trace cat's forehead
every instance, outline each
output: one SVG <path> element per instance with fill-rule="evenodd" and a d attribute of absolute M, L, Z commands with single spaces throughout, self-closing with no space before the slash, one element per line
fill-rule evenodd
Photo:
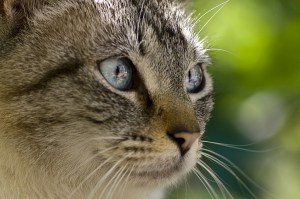
<path fill-rule="evenodd" d="M 127 34 L 123 36 L 129 37 L 131 35 L 129 39 L 137 46 L 141 54 L 155 55 L 159 52 L 170 58 L 174 56 L 184 62 L 188 61 L 195 62 L 207 62 L 207 56 L 205 56 L 205 50 L 203 46 L 203 43 L 199 42 L 198 37 L 193 32 L 190 17 L 185 12 L 183 6 L 176 1 L 172 0 L 154 0 L 150 1 L 144 0 L 110 0 L 106 1 L 102 0 L 94 0 L 95 3 L 99 10 L 100 17 L 103 23 L 111 27 L 112 30 L 120 29 Z M 183 66 L 187 66 L 185 63 Z"/>
<path fill-rule="evenodd" d="M 139 54 L 154 62 L 157 61 L 152 65 L 159 66 L 176 65 L 178 69 L 185 70 L 193 64 L 201 62 L 202 63 L 208 62 L 208 57 L 205 52 L 205 49 L 194 33 L 190 17 L 186 14 L 182 5 L 174 0 L 79 0 L 69 0 L 65 1 L 60 1 L 49 8 L 42 9 L 42 12 L 37 12 L 32 23 L 36 25 L 38 34 L 33 34 L 39 37 L 41 30 L 46 30 L 44 38 L 60 41 L 59 45 L 69 46 L 72 45 L 80 49 L 78 54 L 85 54 L 85 57 L 92 57 L 88 54 L 93 54 L 92 58 L 99 59 L 103 59 L 114 56 Z"/>

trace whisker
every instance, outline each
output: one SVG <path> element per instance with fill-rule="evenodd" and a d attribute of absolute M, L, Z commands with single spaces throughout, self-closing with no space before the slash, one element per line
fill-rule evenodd
<path fill-rule="evenodd" d="M 205 16 L 219 7 L 224 5 L 225 4 L 229 2 L 229 1 L 230 0 L 226 1 L 217 5 L 218 6 L 215 6 L 209 10 L 204 13 L 205 14 L 200 15 L 200 17 L 197 17 L 195 21 L 193 22 L 192 27 L 193 27 Z"/>
<path fill-rule="evenodd" d="M 192 11 L 191 10 L 187 18 L 191 23 L 193 25 L 195 25 L 197 22 L 198 20 L 199 22 L 198 18 L 201 17 L 202 13 L 196 13 L 196 10 Z"/>
<path fill-rule="evenodd" d="M 134 153 L 129 153 L 131 154 L 128 154 L 121 159 L 117 161 L 114 165 L 115 166 L 112 166 L 100 180 L 93 189 L 87 197 L 87 199 L 92 199 L 95 194 L 99 189 L 102 184 L 109 176 L 115 169 L 118 165 L 122 163 L 126 158 L 133 154 Z"/>
<path fill-rule="evenodd" d="M 74 172 L 78 171 L 77 170 L 91 161 L 101 154 L 102 154 L 109 151 L 118 148 L 115 146 L 113 147 L 111 147 L 97 153 L 86 160 L 77 166 L 75 170 L 74 168 L 73 171 L 72 171 L 64 177 L 65 179 L 74 174 Z"/>
<path fill-rule="evenodd" d="M 278 148 L 264 150 L 260 150 L 246 149 L 241 147 L 246 146 L 250 146 L 254 144 L 244 145 L 236 145 L 221 143 L 209 141 L 205 141 L 205 140 L 201 142 L 206 143 L 207 143 L 215 145 L 223 146 L 229 148 L 245 151 L 247 152 L 262 153 L 270 152 L 277 149 Z"/>
<path fill-rule="evenodd" d="M 117 171 L 107 183 L 103 190 L 102 191 L 99 197 L 99 198 L 103 198 L 101 197 L 105 194 L 106 190 L 110 185 L 112 183 L 116 180 L 114 179 L 118 179 L 119 178 L 119 174 L 120 176 L 126 167 L 127 165 L 126 163 L 125 167 L 123 167 Z M 113 187 L 112 185 L 111 188 Z M 106 198 L 108 198 L 107 196 Z"/>
<path fill-rule="evenodd" d="M 229 196 L 229 197 L 233 199 L 233 197 L 226 187 L 220 179 L 220 177 L 206 164 L 202 161 L 200 160 L 201 161 L 197 162 L 200 166 L 204 168 L 213 178 L 217 184 L 217 185 L 219 188 L 221 192 L 223 197 L 226 199 L 227 198 L 226 196 L 226 192 Z"/>
<path fill-rule="evenodd" d="M 210 184 L 205 178 L 202 173 L 195 168 L 192 169 L 192 170 L 197 177 L 203 185 L 208 192 L 209 194 L 212 199 L 218 199 L 218 197 L 216 193 Z"/>
<path fill-rule="evenodd" d="M 129 168 L 128 168 L 127 167 L 128 163 L 123 167 L 124 169 L 123 168 L 122 172 L 123 173 L 119 179 L 117 180 L 116 181 L 116 182 L 109 192 L 108 191 L 107 198 L 109 199 L 113 197 L 114 190 L 115 191 L 118 187 L 120 183 L 121 183 L 123 179 L 126 175 L 129 170 Z M 127 168 L 126 170 L 127 171 L 123 172 L 125 169 L 126 168 Z"/>
<path fill-rule="evenodd" d="M 69 197 L 73 196 L 73 194 L 77 192 L 82 185 L 88 180 L 102 167 L 108 162 L 112 159 L 112 157 L 108 159 L 101 164 L 95 169 L 81 182 L 71 193 L 68 198 L 71 198 Z"/>
<path fill-rule="evenodd" d="M 117 179 L 118 179 L 120 174 L 121 174 L 123 170 L 121 170 L 125 168 L 123 167 L 122 169 L 118 169 L 115 173 L 106 184 L 106 185 L 103 190 L 102 190 L 100 195 L 99 198 L 103 198 L 101 197 L 105 194 L 106 190 L 108 187 L 112 188 L 113 186 L 114 185 L 110 186 L 112 182 L 113 184 L 116 178 Z M 107 195 L 106 198 L 108 198 Z"/>
<path fill-rule="evenodd" d="M 230 0 L 228 0 L 224 2 L 221 6 L 208 20 L 202 27 L 198 32 L 197 35 L 199 35 L 202 31 L 209 23 L 222 9 Z"/>
<path fill-rule="evenodd" d="M 134 164 L 133 164 L 131 169 L 124 181 L 122 186 L 120 188 L 121 192 L 120 190 L 120 196 L 119 194 L 120 199 L 122 199 L 123 195 L 123 194 L 125 191 L 126 186 L 129 181 L 130 175 L 131 177 L 131 173 L 133 172 L 136 165 Z"/>
<path fill-rule="evenodd" d="M 206 49 L 207 52 L 212 51 L 217 51 L 224 52 L 236 57 L 237 56 L 233 53 L 229 51 L 224 49 L 214 48 L 210 48 Z"/>
<path fill-rule="evenodd" d="M 221 179 L 208 165 L 201 161 L 202 162 L 198 162 L 198 164 L 206 170 L 208 174 L 212 177 L 214 181 L 217 185 L 219 189 L 220 190 L 223 197 L 224 198 L 226 199 L 227 198 L 226 193 L 232 198 L 233 198 L 232 196 L 223 183 Z"/>
<path fill-rule="evenodd" d="M 212 156 L 211 155 L 204 152 L 202 154 L 209 159 L 214 162 L 221 166 L 231 174 L 232 174 L 239 183 L 254 197 L 254 195 L 256 199 L 257 197 L 255 195 L 247 185 L 237 176 L 231 168 L 230 168 L 224 163 L 218 159 Z"/>
<path fill-rule="evenodd" d="M 270 192 L 264 189 L 259 185 L 252 179 L 246 174 L 235 164 L 227 158 L 213 151 L 206 149 L 202 149 L 202 150 L 210 153 L 220 158 L 225 161 L 231 166 L 241 175 L 253 185 L 260 190 L 268 194 L 273 195 Z M 255 198 L 257 198 L 254 193 L 254 195 L 251 195 Z"/>
<path fill-rule="evenodd" d="M 191 13 L 189 17 L 191 20 L 191 26 L 194 30 L 195 27 L 201 19 L 201 18 L 206 15 L 204 15 L 205 13 L 204 14 L 200 13 L 199 13 L 195 16 L 194 17 L 195 13 L 194 11 L 193 13 Z"/>

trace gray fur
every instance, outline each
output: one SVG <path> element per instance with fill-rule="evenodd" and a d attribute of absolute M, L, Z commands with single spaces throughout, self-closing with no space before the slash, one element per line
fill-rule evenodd
<path fill-rule="evenodd" d="M 170 129 L 180 124 L 192 130 L 200 128 L 202 133 L 212 108 L 212 85 L 209 75 L 205 72 L 206 85 L 200 93 L 188 95 L 183 85 L 186 70 L 197 63 L 202 63 L 205 69 L 208 59 L 202 44 L 192 32 L 191 23 L 181 4 L 173 0 L 110 0 L 100 1 L 84 0 L 28 1 L 20 0 L 18 10 L 11 11 L 3 5 L 11 0 L 0 0 L 0 7 L 0 158 L 0 198 L 24 199 L 41 198 L 108 198 L 117 198 L 121 195 L 127 199 L 142 198 L 157 199 L 161 197 L 161 188 L 176 182 L 194 166 L 200 146 L 196 145 L 182 161 L 176 146 L 165 133 Z M 130 57 L 138 72 L 140 85 L 135 90 L 125 92 L 117 91 L 106 83 L 97 70 L 96 62 L 110 57 Z M 100 184 L 101 180 L 117 162 L 127 156 L 108 177 Z M 123 181 L 116 187 L 108 180 L 115 178 Z M 86 180 L 87 176 L 104 162 L 104 166 Z M 91 157 L 104 150 L 108 150 L 90 161 Z M 106 184 L 111 185 L 105 190 Z M 171 170 L 175 172 L 161 172 Z"/>

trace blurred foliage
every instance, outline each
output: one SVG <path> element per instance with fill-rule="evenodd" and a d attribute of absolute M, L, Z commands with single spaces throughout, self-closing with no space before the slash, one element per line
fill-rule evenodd
<path fill-rule="evenodd" d="M 207 14 L 198 22 L 198 29 L 202 38 L 207 36 L 209 52 L 213 59 L 213 63 L 210 69 L 215 81 L 216 103 L 211 122 L 209 123 L 204 140 L 239 145 L 243 148 L 256 151 L 250 151 L 240 150 L 214 144 L 204 143 L 204 147 L 224 156 L 237 165 L 250 179 L 238 172 L 235 168 L 231 167 L 251 191 L 253 195 L 228 172 L 222 167 L 206 158 L 202 158 L 222 180 L 235 199 L 248 199 L 252 198 L 265 199 L 300 199 L 300 193 L 300 45 L 300 1 L 296 0 L 230 0 L 218 13 L 218 7 Z M 212 198 L 196 176 L 191 174 L 191 180 L 172 190 L 169 199 L 207 199 Z M 201 16 L 208 11 L 224 2 L 219 0 L 193 0 L 189 9 L 195 10 L 195 18 Z M 220 198 L 224 198 L 217 185 L 209 175 L 205 173 L 207 179 L 218 194 Z"/>

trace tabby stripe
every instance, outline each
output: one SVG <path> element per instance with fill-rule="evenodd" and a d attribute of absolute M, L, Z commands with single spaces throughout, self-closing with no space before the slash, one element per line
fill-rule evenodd
<path fill-rule="evenodd" d="M 70 62 L 68 63 L 62 64 L 56 68 L 52 70 L 47 71 L 41 78 L 37 80 L 33 83 L 29 85 L 25 85 L 25 88 L 22 88 L 16 92 L 16 95 L 22 95 L 35 91 L 44 89 L 48 87 L 49 83 L 50 82 L 54 79 L 64 75 L 69 76 L 76 73 L 79 69 L 81 65 L 79 62 Z"/>
<path fill-rule="evenodd" d="M 153 21 L 152 13 L 147 12 L 147 10 L 151 10 L 156 11 L 160 9 L 157 7 L 145 8 L 147 3 L 147 0 L 145 0 L 144 5 L 144 7 L 141 2 L 143 1 L 135 0 L 131 0 L 132 5 L 136 7 L 138 11 L 139 16 L 144 16 L 144 21 L 145 19 L 148 25 L 148 26 L 152 27 L 155 33 L 157 38 L 160 42 L 160 43 L 165 44 L 166 42 L 164 38 L 165 33 L 168 33 L 170 37 L 178 37 L 182 43 L 184 48 L 187 49 L 188 47 L 188 42 L 184 35 L 183 34 L 179 26 L 176 26 L 177 30 L 175 30 L 169 23 L 168 25 L 168 20 L 166 19 L 162 13 L 155 12 L 155 13 L 161 21 L 162 27 L 159 27 L 158 24 Z M 139 38 L 141 38 L 142 32 L 142 25 L 140 25 L 139 30 L 137 30 L 139 42 L 141 42 Z M 140 51 L 142 55 L 143 55 L 145 51 L 145 48 L 142 44 L 140 47 Z"/>

